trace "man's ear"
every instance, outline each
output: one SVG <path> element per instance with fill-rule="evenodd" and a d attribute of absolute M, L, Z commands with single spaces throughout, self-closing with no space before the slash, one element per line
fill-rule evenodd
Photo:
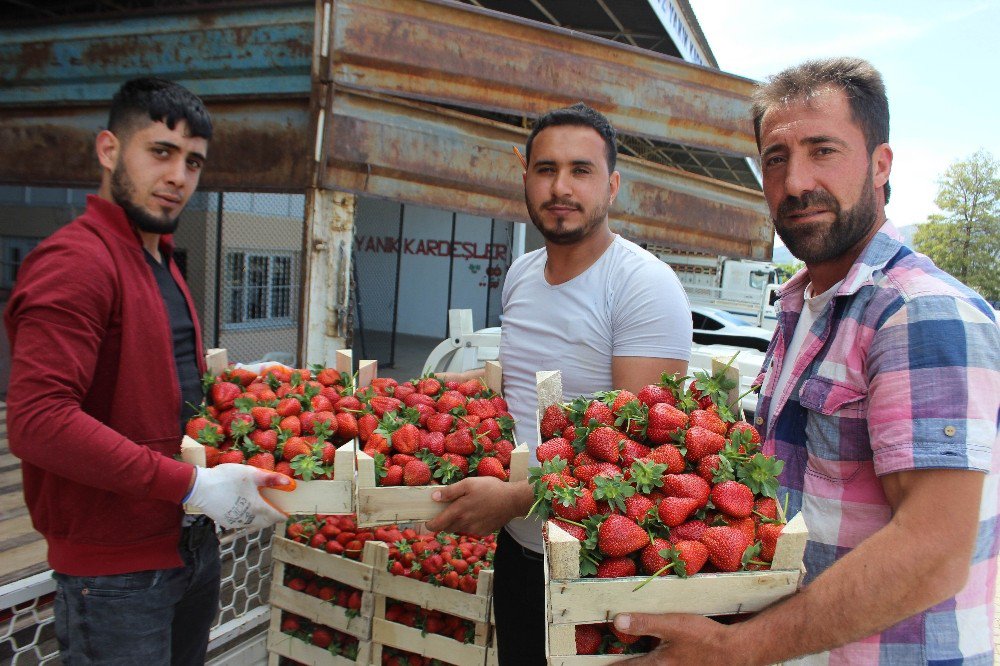
<path fill-rule="evenodd" d="M 117 164 L 120 156 L 121 144 L 117 136 L 108 130 L 103 130 L 97 136 L 95 142 L 96 153 L 100 164 L 103 168 L 113 172 Z"/>
<path fill-rule="evenodd" d="M 620 187 L 620 172 L 616 170 L 611 174 L 609 183 L 610 189 L 610 198 L 609 205 L 613 204 Z"/>
<path fill-rule="evenodd" d="M 892 150 L 887 142 L 876 147 L 872 154 L 872 172 L 873 184 L 874 190 L 882 187 L 888 182 L 891 170 L 893 157 Z"/>

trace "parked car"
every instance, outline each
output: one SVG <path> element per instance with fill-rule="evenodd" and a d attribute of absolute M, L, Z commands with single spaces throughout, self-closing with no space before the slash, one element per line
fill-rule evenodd
<path fill-rule="evenodd" d="M 701 345 L 717 344 L 766 351 L 773 332 L 757 326 L 750 325 L 738 316 L 721 309 L 692 304 L 693 342 Z"/>

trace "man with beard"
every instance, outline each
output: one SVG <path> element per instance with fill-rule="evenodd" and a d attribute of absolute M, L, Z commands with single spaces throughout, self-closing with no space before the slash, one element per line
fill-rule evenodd
<path fill-rule="evenodd" d="M 705 618 L 683 615 L 626 615 L 616 618 L 618 629 L 662 638 L 661 648 L 634 663 L 707 664 L 771 664 L 810 654 L 794 663 L 851 664 L 994 664 L 993 611 L 997 567 L 1000 452 L 997 435 L 1000 394 L 1000 334 L 991 309 L 978 295 L 906 246 L 884 213 L 893 154 L 888 145 L 888 103 L 880 74 L 866 61 L 844 58 L 809 62 L 782 72 L 756 91 L 752 114 L 761 156 L 764 191 L 778 235 L 806 266 L 780 290 L 779 326 L 764 361 L 763 390 L 756 421 L 762 429 L 764 451 L 785 461 L 778 502 L 787 501 L 789 517 L 802 511 L 810 534 L 805 555 L 805 589 L 742 623 L 726 626 Z"/>
<path fill-rule="evenodd" d="M 179 85 L 148 77 L 125 83 L 113 98 L 108 127 L 95 138 L 102 177 L 98 194 L 89 196 L 85 213 L 41 243 L 23 262 L 5 316 L 12 358 L 7 416 L 10 448 L 22 461 L 24 494 L 35 528 L 46 537 L 49 563 L 56 579 L 55 630 L 65 664 L 203 664 L 211 626 L 217 613 L 220 575 L 219 546 L 212 520 L 225 528 L 261 528 L 284 517 L 260 498 L 258 486 L 287 484 L 287 477 L 243 465 L 222 465 L 206 470 L 175 460 L 186 420 L 201 401 L 200 374 L 205 371 L 201 336 L 192 298 L 172 256 L 171 235 L 181 212 L 198 185 L 213 127 L 201 100 Z M 186 518 L 181 507 L 186 500 L 201 508 L 208 517 Z"/>
<path fill-rule="evenodd" d="M 637 392 L 645 385 L 658 382 L 664 372 L 685 374 L 692 344 L 692 321 L 685 293 L 670 267 L 653 255 L 609 230 L 608 211 L 618 191 L 621 176 L 616 170 L 616 132 L 605 117 L 582 103 L 541 116 L 526 143 L 525 199 L 530 218 L 545 239 L 545 247 L 520 257 L 511 265 L 503 289 L 503 312 L 500 350 L 505 396 L 515 421 L 518 440 L 529 444 L 534 459 L 537 428 L 536 371 L 560 370 L 565 399 L 613 388 Z M 508 483 L 487 477 L 475 477 L 441 488 L 436 499 L 453 502 L 427 528 L 485 535 L 501 528 L 495 560 L 494 604 L 501 664 L 545 664 L 544 635 L 545 626 L 541 520 L 524 518 L 534 500 L 528 482 Z"/>

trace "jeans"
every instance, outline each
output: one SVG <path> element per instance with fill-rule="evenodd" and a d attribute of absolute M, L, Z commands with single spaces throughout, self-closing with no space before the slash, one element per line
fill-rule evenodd
<path fill-rule="evenodd" d="M 131 666 L 204 665 L 210 630 L 218 610 L 221 567 L 218 542 L 212 522 L 202 517 L 192 525 L 183 529 L 179 547 L 184 566 L 173 569 L 143 571 L 107 576 L 79 577 L 55 573 L 57 588 L 54 607 L 56 636 L 59 644 L 61 661 L 66 666 L 90 664 Z"/>
<path fill-rule="evenodd" d="M 546 624 L 543 564 L 542 555 L 522 547 L 505 529 L 500 529 L 494 561 L 494 609 L 496 621 L 496 641 L 499 663 L 503 666 L 546 665 L 545 644 L 545 630 Z"/>

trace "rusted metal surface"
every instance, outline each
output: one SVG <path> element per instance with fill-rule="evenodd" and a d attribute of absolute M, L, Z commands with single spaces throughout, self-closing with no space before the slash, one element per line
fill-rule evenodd
<path fill-rule="evenodd" d="M 265 100 L 254 102 L 220 102 L 208 105 L 216 129 L 209 150 L 209 161 L 200 184 L 201 189 L 256 190 L 302 190 L 308 184 L 308 99 L 295 100 Z M 101 177 L 94 151 L 94 138 L 107 122 L 107 107 L 87 107 L 79 109 L 61 108 L 34 111 L 27 116 L 22 109 L 0 109 L 0 183 L 39 186 L 94 187 Z"/>
<path fill-rule="evenodd" d="M 204 97 L 246 95 L 309 95 L 315 18 L 312 2 L 297 6 L 233 8 L 173 16 L 148 16 L 102 22 L 72 23 L 4 30 L 0 37 L 0 106 L 48 106 L 54 104 L 106 103 L 123 80 L 141 75 L 157 75 L 177 81 Z"/>
<path fill-rule="evenodd" d="M 501 219 L 527 221 L 521 170 L 511 145 L 523 146 L 527 131 L 422 104 L 339 91 L 334 95 L 330 123 L 326 128 L 326 167 L 321 177 L 323 187 Z M 623 185 L 612 214 L 613 226 L 631 239 L 686 249 L 724 253 L 730 256 L 758 257 L 770 242 L 770 228 L 759 193 L 624 157 L 619 164 Z"/>
<path fill-rule="evenodd" d="M 654 53 L 523 19 L 444 0 L 338 0 L 334 5 L 330 78 L 340 86 L 517 115 L 537 116 L 550 109 L 584 100 L 606 114 L 619 131 L 742 155 L 755 155 L 748 101 L 753 82 Z"/>

